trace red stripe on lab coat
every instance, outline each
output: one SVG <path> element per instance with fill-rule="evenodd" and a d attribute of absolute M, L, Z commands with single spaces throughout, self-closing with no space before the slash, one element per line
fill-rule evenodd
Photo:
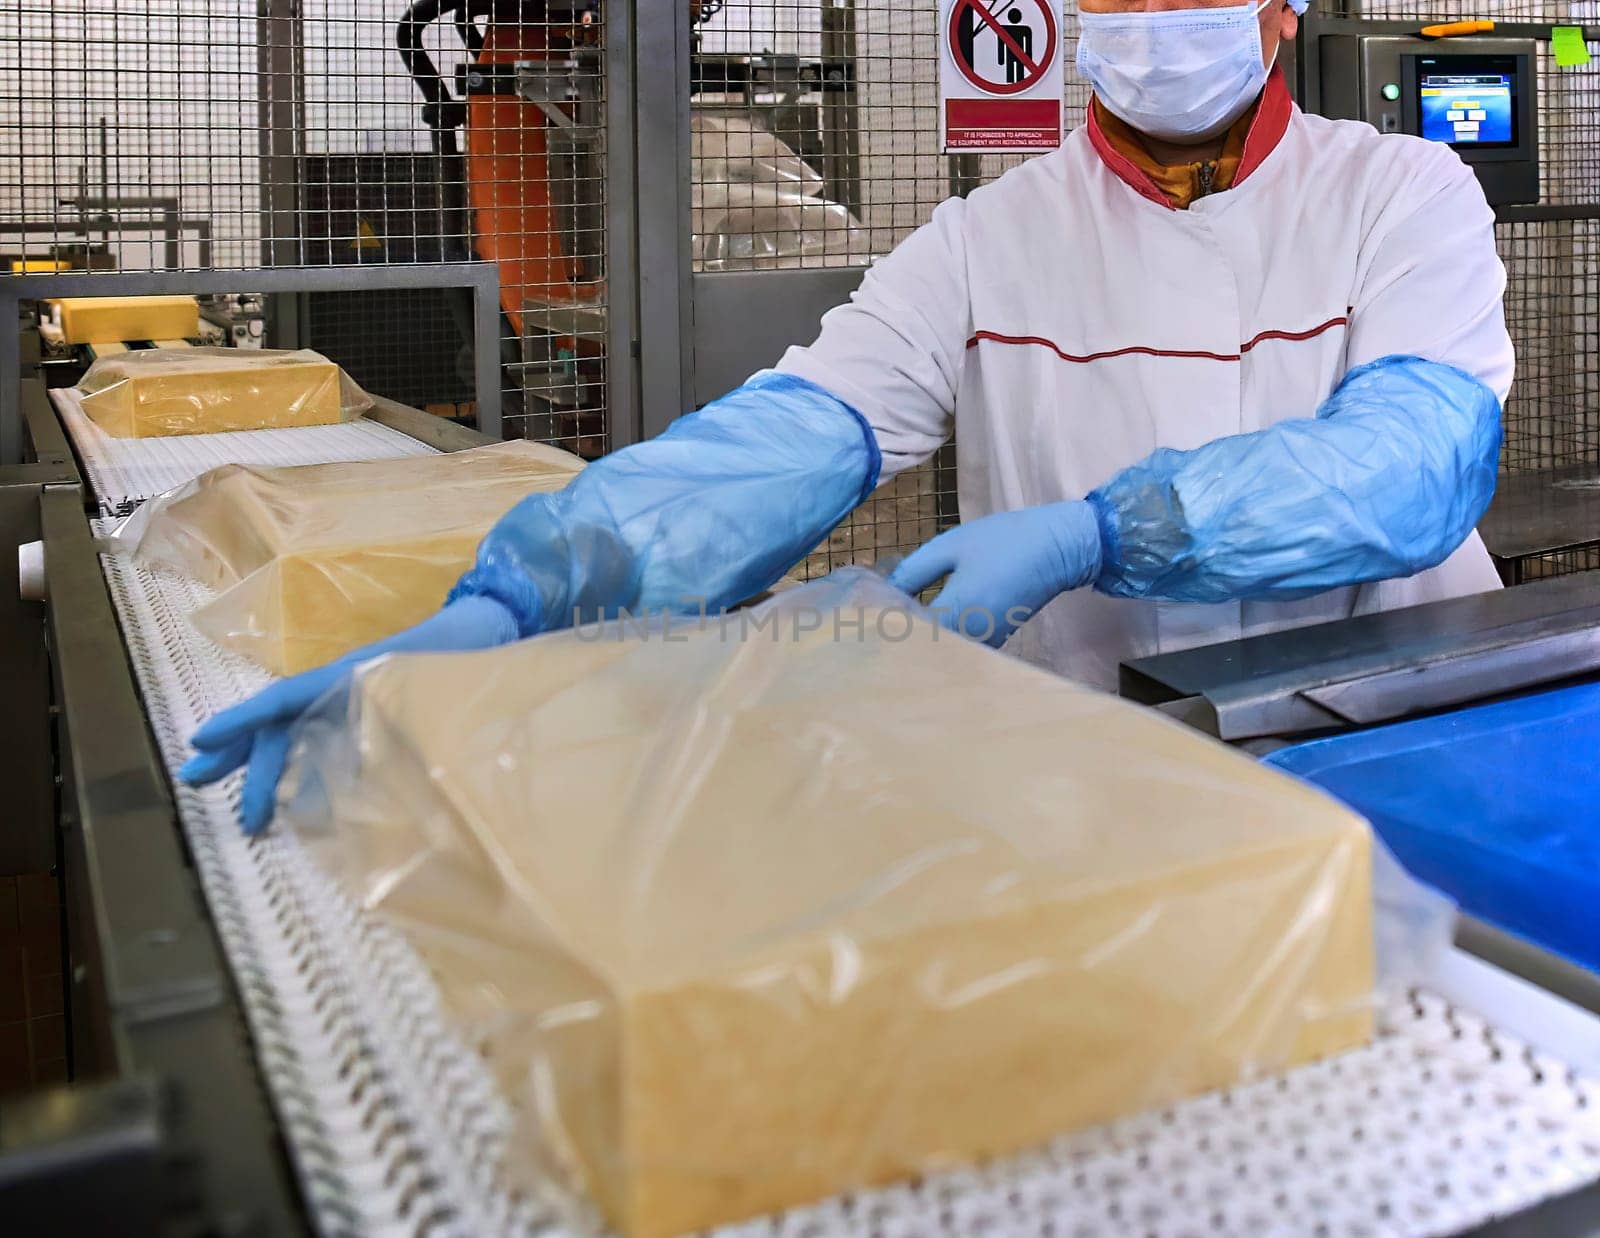
<path fill-rule="evenodd" d="M 980 329 L 967 341 L 966 347 L 971 349 L 983 341 L 1011 345 L 1047 347 L 1065 362 L 1085 363 L 1129 355 L 1236 362 L 1260 343 L 1271 340 L 1302 341 L 1314 338 L 1334 327 L 1348 323 L 1348 315 L 1341 315 L 1303 331 L 1271 329 L 1260 332 L 1241 346 L 1238 353 L 1225 354 L 1204 350 L 1165 349 L 1142 345 L 1135 345 L 1083 354 L 1071 354 L 1049 339 L 1036 336 L 1016 336 Z"/>
<path fill-rule="evenodd" d="M 1302 341 L 1313 338 L 1336 326 L 1348 324 L 1348 315 L 1340 315 L 1305 331 L 1266 330 L 1259 333 L 1247 342 L 1241 345 L 1241 353 L 1248 352 L 1261 342 L 1268 340 Z"/>
<path fill-rule="evenodd" d="M 966 342 L 969 349 L 984 341 L 1012 345 L 1035 345 L 1052 349 L 1064 362 L 1083 363 L 1133 354 L 1161 357 L 1204 359 L 1220 361 L 1239 361 L 1239 354 L 1222 354 L 1198 350 L 1170 350 L 1138 345 L 1080 355 L 1068 353 L 1052 341 L 1037 336 L 1011 336 L 980 329 Z"/>

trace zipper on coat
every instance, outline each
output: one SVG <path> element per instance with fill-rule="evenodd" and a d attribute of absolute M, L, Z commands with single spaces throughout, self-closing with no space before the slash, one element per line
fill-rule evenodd
<path fill-rule="evenodd" d="M 1208 161 L 1198 164 L 1198 190 L 1196 197 L 1204 197 L 1209 195 L 1212 191 L 1216 167 L 1215 162 Z"/>

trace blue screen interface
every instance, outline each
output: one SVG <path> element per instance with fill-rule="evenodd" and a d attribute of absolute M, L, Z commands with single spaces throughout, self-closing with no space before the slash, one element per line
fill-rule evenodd
<path fill-rule="evenodd" d="M 1511 75 L 1506 73 L 1458 73 L 1426 72 L 1419 79 L 1421 134 L 1424 138 L 1459 146 L 1512 143 L 1513 139 L 1513 91 Z"/>

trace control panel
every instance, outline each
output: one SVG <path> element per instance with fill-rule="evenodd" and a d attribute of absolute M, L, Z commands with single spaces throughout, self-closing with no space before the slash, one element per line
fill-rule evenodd
<path fill-rule="evenodd" d="M 1450 146 L 1474 169 L 1491 204 L 1537 202 L 1539 190 L 1538 174 L 1536 44 L 1533 40 L 1470 38 L 1436 40 L 1389 36 L 1329 36 L 1320 40 L 1322 113 L 1331 117 L 1364 120 L 1386 133 L 1407 133 Z"/>

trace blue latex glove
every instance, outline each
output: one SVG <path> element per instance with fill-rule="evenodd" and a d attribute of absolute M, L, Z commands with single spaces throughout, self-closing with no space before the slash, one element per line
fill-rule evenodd
<path fill-rule="evenodd" d="M 192 783 L 212 782 L 248 762 L 240 815 L 247 832 L 258 832 L 269 822 L 289 746 L 289 725 L 358 663 L 388 652 L 454 650 L 486 647 L 621 611 L 717 611 L 761 592 L 806 554 L 876 486 L 881 461 L 875 438 L 862 416 L 818 386 L 792 376 L 763 372 L 732 393 L 677 421 L 659 437 L 624 449 L 588 466 L 562 491 L 528 496 L 497 523 L 479 546 L 476 566 L 454 587 L 444 611 L 412 629 L 281 683 L 208 721 L 191 740 L 200 751 L 179 774 Z"/>
<path fill-rule="evenodd" d="M 1499 401 L 1485 384 L 1458 368 L 1413 357 L 1389 356 L 1352 369 L 1311 419 L 1287 420 L 1255 433 L 1218 439 L 1189 451 L 1162 449 L 1122 472 L 1088 497 L 1099 513 L 1106 553 L 1096 589 L 1113 595 L 1207 603 L 1252 598 L 1293 599 L 1336 587 L 1411 575 L 1441 562 L 1468 536 L 1494 495 L 1501 428 Z"/>
<path fill-rule="evenodd" d="M 907 557 L 890 575 L 889 582 L 914 596 L 946 574 L 950 579 L 930 605 L 941 624 L 997 648 L 1021 623 L 1059 594 L 1092 582 L 1100 572 L 1102 550 L 1100 529 L 1096 512 L 1086 501 L 1056 503 L 990 515 L 944 532 Z"/>
<path fill-rule="evenodd" d="M 218 781 L 242 765 L 247 767 L 239 811 L 245 833 L 259 833 L 271 820 L 278 785 L 288 755 L 290 726 L 300 715 L 359 664 L 387 653 L 459 651 L 486 648 L 516 640 L 519 625 L 510 611 L 493 599 L 477 597 L 456 601 L 413 628 L 353 652 L 325 666 L 274 683 L 247 701 L 215 715 L 197 730 L 190 741 L 198 751 L 179 771 L 180 778 L 194 786 Z"/>

